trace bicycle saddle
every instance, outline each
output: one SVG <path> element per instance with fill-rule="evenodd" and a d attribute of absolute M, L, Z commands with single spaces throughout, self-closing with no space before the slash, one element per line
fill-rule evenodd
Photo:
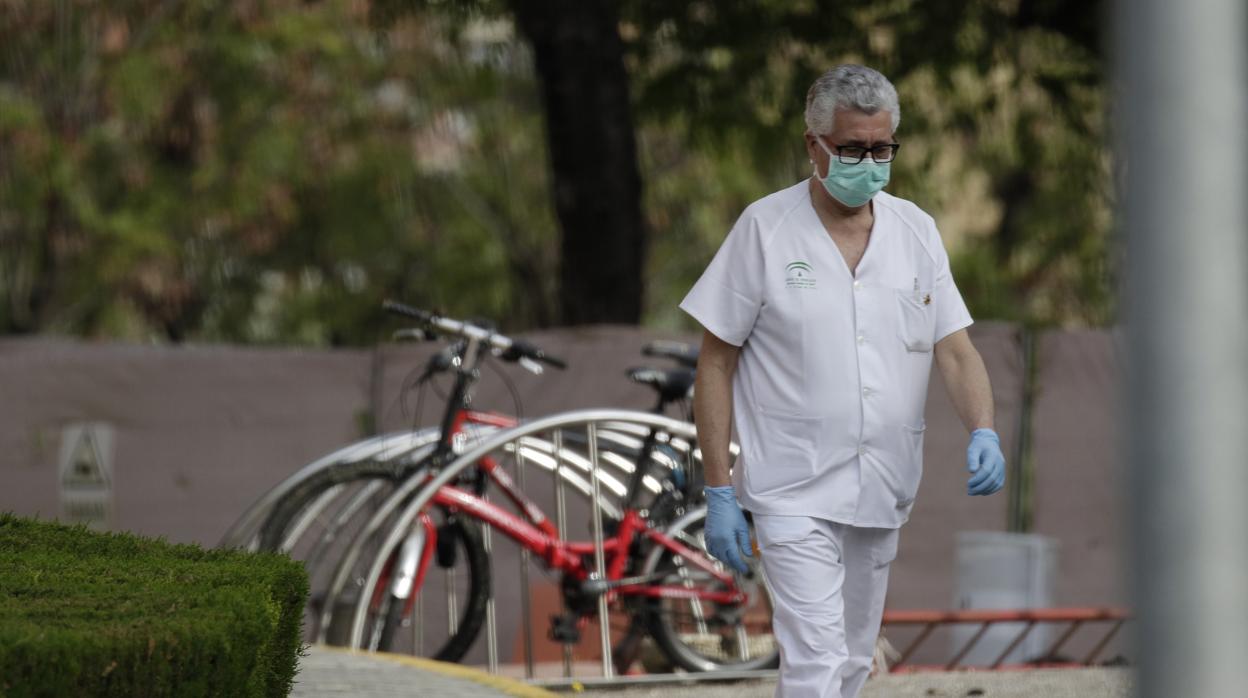
<path fill-rule="evenodd" d="M 628 377 L 635 382 L 652 387 L 658 391 L 663 402 L 670 402 L 686 398 L 695 381 L 695 371 L 687 368 L 661 369 L 646 367 L 634 367 L 627 371 Z"/>

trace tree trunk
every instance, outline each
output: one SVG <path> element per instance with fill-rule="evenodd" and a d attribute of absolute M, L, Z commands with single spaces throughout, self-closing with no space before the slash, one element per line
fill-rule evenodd
<path fill-rule="evenodd" d="M 642 278 L 646 237 L 641 207 L 641 186 L 622 45 L 618 33 L 618 5 L 610 0 L 512 0 L 512 6 L 519 29 L 532 45 L 545 109 L 555 208 L 562 230 L 559 295 L 561 322 L 572 325 L 607 322 L 635 324 L 640 321 L 642 305 Z"/>

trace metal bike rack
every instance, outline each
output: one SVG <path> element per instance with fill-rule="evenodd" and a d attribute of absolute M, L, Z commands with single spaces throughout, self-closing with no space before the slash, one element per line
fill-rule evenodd
<path fill-rule="evenodd" d="M 222 538 L 218 548 L 245 548 L 254 551 L 257 547 L 257 533 L 265 518 L 279 502 L 300 484 L 325 469 L 345 463 L 417 461 L 439 440 L 438 428 L 424 428 L 416 431 L 394 432 L 369 438 L 346 446 L 304 466 L 266 492 L 241 515 Z M 301 515 L 281 548 L 288 552 L 290 542 L 297 537 L 302 527 L 327 504 L 334 499 L 335 488 L 330 489 Z M 500 428 L 489 425 L 472 424 L 468 426 L 470 437 L 465 443 L 470 444 L 496 432 Z"/>
<path fill-rule="evenodd" d="M 423 477 L 413 477 L 396 489 L 373 513 L 342 557 L 326 596 L 317 638 L 319 642 L 327 641 L 332 621 L 333 610 L 350 576 L 350 571 L 357 562 L 362 549 L 384 524 L 391 514 L 423 484 Z M 567 467 L 558 467 L 566 462 L 587 473 L 596 473 L 594 480 L 605 479 L 614 491 L 623 491 L 624 487 L 614 476 L 599 469 L 565 449 L 545 448 L 542 440 L 530 437 L 522 443 L 519 437 L 540 431 L 521 427 L 494 434 L 490 441 L 515 447 L 514 442 L 531 449 L 527 457 L 534 461 L 534 456 L 544 450 L 554 453 L 559 453 L 561 457 L 538 461 L 560 475 L 557 486 L 567 483 L 588 497 L 593 489 L 586 479 Z M 597 508 L 602 514 L 618 520 L 621 516 L 619 508 L 612 503 L 599 499 Z M 642 417 L 654 417 L 650 413 L 627 411 L 615 411 L 610 413 L 626 420 Z M 479 456 L 465 462 L 470 464 L 480 460 Z M 500 446 L 494 446 L 488 453 L 499 450 Z M 466 454 L 454 462 L 458 463 L 466 458 Z M 359 647 L 359 642 L 353 642 L 352 647 Z M 557 431 L 554 436 L 561 438 L 562 434 Z M 456 475 L 467 466 L 455 470 Z"/>
<path fill-rule="evenodd" d="M 513 460 L 518 487 L 523 491 L 534 469 L 552 477 L 555 527 L 562 539 L 568 538 L 568 489 L 589 503 L 595 575 L 606 577 L 604 517 L 619 521 L 626 482 L 636 464 L 612 449 L 640 449 L 651 429 L 660 429 L 672 450 L 656 449 L 649 457 L 669 467 L 699 459 L 694 425 L 646 412 L 600 409 L 558 414 L 505 429 L 475 425 L 472 436 L 456 448 L 464 451 L 431 478 L 424 471 L 402 482 L 376 507 L 363 505 L 372 492 L 363 488 L 338 509 L 325 514 L 338 492 L 335 487 L 313 500 L 294 522 L 283 547 L 302 534 L 313 519 L 329 520 L 328 529 L 316 529 L 322 537 L 333 537 L 346 521 L 367 515 L 367 522 L 357 530 L 343 551 L 326 557 L 327 541 L 318 541 L 305 561 L 310 570 L 324 564 L 334 564 L 316 639 L 325 642 L 334 620 L 334 607 L 348 583 L 355 582 L 363 591 L 376 589 L 387 561 L 404 541 L 421 511 L 427 507 L 439 489 L 489 455 L 504 454 Z M 884 627 L 919 626 L 918 634 L 889 672 L 955 669 L 992 623 L 1026 623 L 1026 627 L 987 669 L 1001 669 L 1005 658 L 1037 624 L 1067 623 L 1067 629 L 1048 651 L 1053 656 L 1076 632 L 1093 624 L 1109 624 L 1097 645 L 1080 661 L 1043 666 L 1089 666 L 1130 616 L 1118 609 L 1043 609 L 1020 611 L 886 611 Z M 419 461 L 438 438 L 437 428 L 381 435 L 346 446 L 301 468 L 262 496 L 238 520 L 223 539 L 221 547 L 254 546 L 257 532 L 266 515 L 301 483 L 322 470 L 341 463 Z M 775 671 L 741 671 L 631 677 L 614 677 L 608 597 L 603 594 L 596 599 L 602 676 L 573 678 L 571 645 L 562 645 L 563 678 L 534 681 L 546 687 L 704 681 L 775 677 Z M 917 648 L 941 625 L 979 623 L 981 630 L 946 663 L 919 667 L 909 662 Z M 529 550 L 519 548 L 521 627 L 525 676 L 533 680 L 535 671 Z M 362 593 L 340 608 L 351 613 L 337 616 L 348 645 L 357 649 L 369 644 L 364 635 L 369 615 L 370 594 Z M 485 623 L 487 664 L 491 672 L 499 669 L 498 625 L 493 594 L 487 600 Z M 489 526 L 482 528 L 486 551 L 494 549 Z M 661 483 L 650 477 L 642 485 L 657 494 Z"/>
<path fill-rule="evenodd" d="M 509 451 L 528 467 L 549 445 L 550 453 L 561 454 L 548 465 L 554 474 L 556 504 L 556 528 L 562 533 L 566 532 L 566 497 L 563 485 L 574 481 L 564 476 L 569 463 L 588 466 L 590 510 L 600 515 L 591 515 L 595 567 L 594 574 L 606 576 L 602 514 L 619 514 L 604 498 L 602 487 L 611 481 L 600 447 L 600 441 L 642 434 L 653 427 L 684 440 L 691 452 L 696 435 L 692 424 L 645 412 L 601 409 L 570 412 L 536 420 L 496 434 L 464 453 L 429 481 L 406 481 L 378 510 L 361 536 L 361 542 L 374 535 L 384 535 L 368 566 L 368 574 L 361 580 L 363 589 L 375 589 L 381 579 L 386 562 L 402 543 L 420 512 L 430 503 L 438 489 L 453 482 L 464 471 L 492 453 Z M 606 596 L 601 596 L 597 612 L 602 650 L 602 676 L 612 677 L 609 614 Z M 569 427 L 585 427 L 587 440 L 588 464 L 576 464 L 574 458 L 564 457 L 563 436 Z M 359 649 L 365 643 L 364 632 L 368 617 L 369 599 L 365 593 L 357 599 L 346 644 Z M 343 590 L 362 553 L 362 544 L 354 547 L 343 556 L 328 592 L 335 599 Z M 531 630 L 525 629 L 526 667 L 531 676 Z M 523 617 L 528 617 L 531 603 L 526 594 L 521 600 Z M 383 533 L 380 527 L 397 511 L 397 516 Z M 544 432 L 551 432 L 552 439 L 538 438 Z M 565 671 L 570 667 L 565 655 Z"/>
<path fill-rule="evenodd" d="M 1112 639 L 1130 618 L 1130 613 L 1124 609 L 1108 608 L 1044 608 L 1017 610 L 969 610 L 947 611 L 913 610 L 885 611 L 881 627 L 919 626 L 923 629 L 909 642 L 889 668 L 889 673 L 909 673 L 921 671 L 952 671 L 968 668 L 997 670 L 1007 667 L 1006 660 L 1038 624 L 1067 624 L 1066 631 L 1043 652 L 1041 660 L 1032 664 L 1049 668 L 1078 668 L 1092 666 Z M 924 642 L 940 627 L 965 624 L 980 625 L 979 629 L 943 664 L 925 666 L 909 664 L 909 660 Z M 965 667 L 963 661 L 992 625 L 1024 624 L 1005 649 L 987 666 Z M 1059 652 L 1077 631 L 1090 624 L 1107 626 L 1095 646 L 1079 661 L 1057 659 Z"/>
<path fill-rule="evenodd" d="M 324 469 L 342 462 L 358 462 L 384 455 L 386 460 L 405 454 L 437 440 L 439 432 L 431 427 L 415 431 L 394 432 L 369 438 L 346 446 L 304 466 L 266 492 L 240 516 L 223 537 L 217 547 L 228 548 L 251 547 L 255 545 L 254 537 L 260 524 L 277 503 L 300 483 Z"/>
<path fill-rule="evenodd" d="M 260 528 L 279 503 L 298 489 L 300 485 L 328 468 L 351 464 L 382 463 L 404 466 L 416 463 L 429 454 L 439 439 L 437 427 L 405 432 L 393 432 L 369 438 L 341 448 L 302 467 L 270 489 L 256 501 L 235 521 L 218 547 L 258 550 Z M 311 500 L 292 522 L 277 550 L 291 554 L 295 545 L 311 529 L 317 539 L 308 538 L 299 555 L 311 579 L 315 580 L 321 564 L 337 565 L 334 546 L 355 545 L 355 536 L 340 537 L 355 517 L 371 513 L 371 501 L 388 485 L 378 479 L 342 497 L 344 485 L 332 486 Z M 465 431 L 465 446 L 497 431 L 498 427 L 482 424 L 471 424 Z"/>
<path fill-rule="evenodd" d="M 218 544 L 219 548 L 254 547 L 256 530 L 267 514 L 288 494 L 302 482 L 324 469 L 342 463 L 372 461 L 386 462 L 398 459 L 417 460 L 438 438 L 438 431 L 434 427 L 410 432 L 397 432 L 370 438 L 344 447 L 303 467 L 265 493 L 240 516 Z M 557 468 L 553 452 L 564 452 L 562 447 L 557 448 L 549 442 L 530 438 L 519 444 L 512 444 L 512 449 L 524 449 L 517 457 L 537 456 L 535 462 L 549 471 Z M 298 537 L 299 529 L 331 500 L 336 490 L 326 492 L 321 500 L 313 504 L 292 529 L 284 549 L 288 548 L 289 539 Z M 581 477 L 573 470 L 562 474 L 570 484 L 588 498 L 591 488 L 588 479 Z M 589 464 L 573 455 L 566 455 L 567 461 L 585 473 L 589 471 Z M 474 441 L 498 429 L 485 425 L 472 425 L 475 431 Z M 621 433 L 604 435 L 616 441 L 624 441 L 635 435 L 635 430 L 624 429 Z M 619 479 L 607 478 L 609 488 L 618 492 L 624 488 Z M 652 480 L 646 485 L 654 491 L 657 485 Z M 620 468 L 619 461 L 608 463 Z M 616 519 L 618 513 L 608 510 Z M 626 468 L 621 468 L 625 473 L 632 472 Z"/>

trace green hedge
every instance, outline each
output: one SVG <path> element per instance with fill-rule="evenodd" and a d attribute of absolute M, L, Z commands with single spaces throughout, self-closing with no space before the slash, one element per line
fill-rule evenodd
<path fill-rule="evenodd" d="M 309 585 L 302 565 L 283 556 L 203 549 L 124 534 L 95 533 L 86 529 L 0 514 L 0 696 L 285 696 L 290 692 L 301 647 L 301 623 Z"/>

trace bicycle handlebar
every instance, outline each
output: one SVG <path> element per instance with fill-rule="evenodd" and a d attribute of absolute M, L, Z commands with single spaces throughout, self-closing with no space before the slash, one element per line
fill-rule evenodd
<path fill-rule="evenodd" d="M 503 353 L 502 358 L 510 360 L 517 360 L 524 357 L 540 361 L 559 369 L 567 369 L 567 363 L 562 359 L 548 355 L 538 346 L 523 340 L 516 339 L 511 341 L 511 347 Z"/>
<path fill-rule="evenodd" d="M 416 320 L 438 334 L 455 336 L 483 342 L 500 352 L 501 359 L 516 361 L 526 358 L 542 362 L 559 369 L 564 369 L 568 366 L 564 360 L 547 354 L 539 347 L 523 340 L 516 340 L 472 324 L 444 317 L 394 301 L 387 300 L 382 305 L 386 311 Z"/>

